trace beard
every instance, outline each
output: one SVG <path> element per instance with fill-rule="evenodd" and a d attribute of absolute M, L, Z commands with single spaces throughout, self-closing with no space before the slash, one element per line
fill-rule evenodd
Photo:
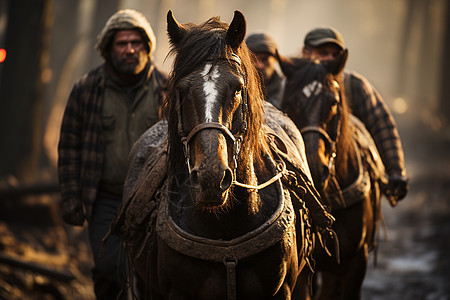
<path fill-rule="evenodd" d="M 126 75 L 137 75 L 141 73 L 145 68 L 149 60 L 148 55 L 145 51 L 141 51 L 133 54 L 134 55 L 127 56 L 123 58 L 118 57 L 116 54 L 112 53 L 111 58 L 111 63 L 113 67 L 119 74 Z"/>

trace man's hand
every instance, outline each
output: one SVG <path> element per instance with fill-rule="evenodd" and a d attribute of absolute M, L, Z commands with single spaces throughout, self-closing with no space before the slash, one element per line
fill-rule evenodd
<path fill-rule="evenodd" d="M 408 191 L 409 187 L 408 179 L 406 177 L 399 175 L 390 175 L 389 178 L 386 194 L 388 197 L 392 197 L 396 201 L 402 200 L 406 195 Z"/>
<path fill-rule="evenodd" d="M 70 225 L 77 226 L 83 226 L 85 219 L 86 219 L 85 214 L 83 209 L 82 200 L 78 198 L 71 198 L 61 203 L 60 208 L 64 222 L 65 222 Z"/>

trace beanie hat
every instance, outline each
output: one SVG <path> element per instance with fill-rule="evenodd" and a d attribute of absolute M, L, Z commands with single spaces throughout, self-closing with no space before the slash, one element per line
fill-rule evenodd
<path fill-rule="evenodd" d="M 342 36 L 336 29 L 329 27 L 321 27 L 311 30 L 305 37 L 304 46 L 308 47 L 316 47 L 327 43 L 331 43 L 337 45 L 342 49 L 346 48 L 345 47 L 344 41 Z"/>
<path fill-rule="evenodd" d="M 247 37 L 245 43 L 246 41 L 247 46 L 252 52 L 257 53 L 266 53 L 275 56 L 278 48 L 276 43 L 274 39 L 268 34 L 264 32 L 259 32 L 251 34 Z"/>
<path fill-rule="evenodd" d="M 134 10 L 128 9 L 120 10 L 110 17 L 97 38 L 95 49 L 99 51 L 105 59 L 109 54 L 109 50 L 110 44 L 115 33 L 119 30 L 125 30 L 136 29 L 140 30 L 147 45 L 149 56 L 152 54 L 155 48 L 156 40 L 152 29 L 149 23 L 143 14 Z"/>

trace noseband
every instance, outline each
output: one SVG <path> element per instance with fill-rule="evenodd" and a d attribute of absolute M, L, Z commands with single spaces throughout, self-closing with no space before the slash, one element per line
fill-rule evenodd
<path fill-rule="evenodd" d="M 312 132 L 319 133 L 320 136 L 326 141 L 330 148 L 330 159 L 328 165 L 328 167 L 330 171 L 334 171 L 335 167 L 336 149 L 336 138 L 335 140 L 331 139 L 328 133 L 322 128 L 318 126 L 305 126 L 300 129 L 301 135 L 305 135 Z M 337 139 L 337 134 L 336 137 Z"/>
<path fill-rule="evenodd" d="M 187 136 L 183 136 L 181 139 L 183 144 L 183 148 L 186 162 L 188 169 L 190 175 L 192 171 L 190 164 L 190 151 L 189 144 L 193 137 L 198 133 L 203 130 L 208 129 L 215 129 L 219 130 L 227 137 L 232 141 L 233 147 L 233 155 L 232 153 L 233 161 L 232 159 L 233 165 L 233 170 L 235 171 L 237 164 L 237 158 L 239 153 L 242 140 L 242 134 L 239 134 L 236 138 L 227 127 L 217 122 L 204 122 L 206 123 L 201 123 L 194 127 Z"/>

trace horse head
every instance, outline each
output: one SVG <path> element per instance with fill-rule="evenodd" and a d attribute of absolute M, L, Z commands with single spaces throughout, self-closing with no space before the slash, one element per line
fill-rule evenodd
<path fill-rule="evenodd" d="M 346 115 L 347 108 L 340 78 L 340 74 L 345 64 L 346 58 L 338 63 L 322 63 L 317 60 L 295 58 L 291 59 L 278 55 L 280 66 L 287 78 L 285 93 L 281 105 L 281 109 L 288 113 L 302 133 L 305 143 L 305 148 L 308 162 L 315 185 L 321 191 L 326 190 L 330 176 L 335 172 L 337 149 L 339 145 L 344 122 L 342 120 Z"/>
<path fill-rule="evenodd" d="M 169 124 L 169 167 L 173 174 L 178 174 L 178 180 L 189 181 L 189 189 L 196 206 L 203 208 L 213 208 L 222 206 L 229 202 L 232 187 L 237 175 L 245 162 L 244 155 L 251 155 L 258 136 L 256 128 L 261 127 L 260 104 L 248 96 L 255 91 L 254 70 L 249 66 L 250 56 L 243 40 L 246 32 L 246 22 L 243 14 L 236 10 L 231 25 L 222 22 L 217 18 L 213 18 L 200 25 L 178 23 L 170 10 L 167 16 L 167 29 L 171 45 L 171 53 L 175 55 L 173 70 L 169 78 L 168 89 L 168 96 L 166 100 L 166 114 Z"/>

